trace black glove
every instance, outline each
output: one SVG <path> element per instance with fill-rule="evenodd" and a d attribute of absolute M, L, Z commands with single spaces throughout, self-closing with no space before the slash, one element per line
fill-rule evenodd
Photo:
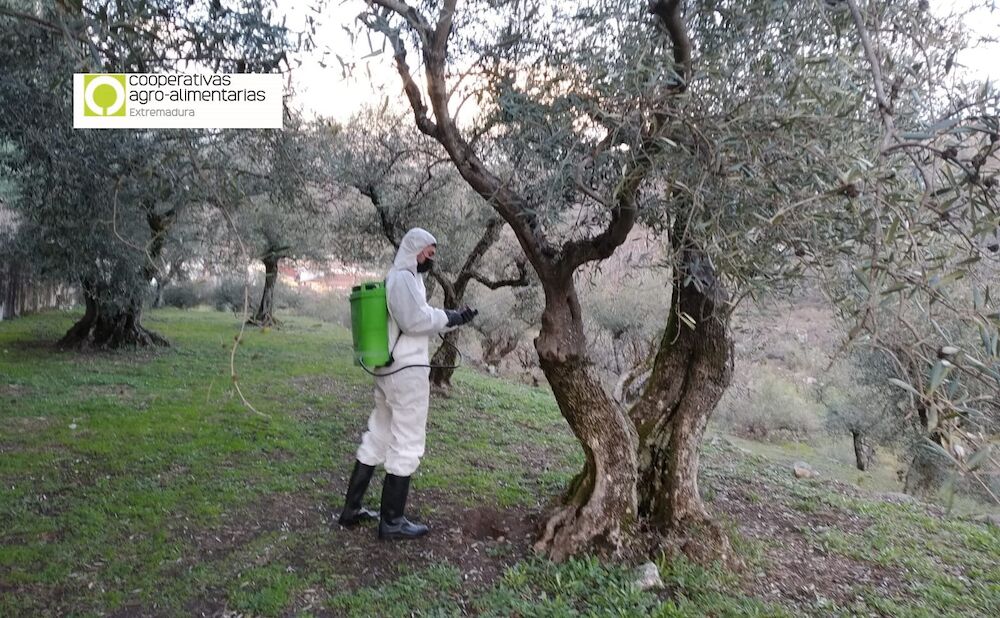
<path fill-rule="evenodd" d="M 444 310 L 448 316 L 447 327 L 461 326 L 471 321 L 478 313 L 478 311 L 467 306 L 460 310 L 452 310 L 446 309 Z"/>

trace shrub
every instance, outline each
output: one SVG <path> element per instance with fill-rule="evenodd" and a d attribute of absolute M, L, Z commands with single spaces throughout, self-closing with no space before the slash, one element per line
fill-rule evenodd
<path fill-rule="evenodd" d="M 245 302 L 245 283 L 242 279 L 230 278 L 224 278 L 215 286 L 210 295 L 211 301 L 216 310 L 224 311 L 242 312 Z M 249 302 L 251 311 L 260 300 L 261 286 L 251 284 L 249 292 Z"/>
<path fill-rule="evenodd" d="M 161 298 L 164 306 L 174 307 L 181 309 L 189 309 L 205 302 L 207 297 L 206 287 L 203 283 L 197 282 L 184 282 L 169 286 L 163 290 Z"/>
<path fill-rule="evenodd" d="M 348 294 L 339 292 L 319 293 L 308 290 L 300 290 L 284 289 L 282 295 L 283 301 L 289 309 L 291 313 L 316 319 L 329 323 L 337 324 L 345 328 L 350 328 L 350 308 Z"/>
<path fill-rule="evenodd" d="M 761 369 L 758 374 L 752 377 L 746 394 L 741 397 L 735 389 L 731 389 L 719 406 L 718 420 L 724 428 L 740 436 L 753 439 L 809 439 L 818 433 L 822 426 L 820 406 L 791 381 L 767 369 Z"/>

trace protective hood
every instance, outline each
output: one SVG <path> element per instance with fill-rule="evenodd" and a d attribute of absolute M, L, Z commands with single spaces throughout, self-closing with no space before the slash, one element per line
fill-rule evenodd
<path fill-rule="evenodd" d="M 402 269 L 411 271 L 415 276 L 417 273 L 417 254 L 430 245 L 436 244 L 436 239 L 427 231 L 421 228 L 413 228 L 406 233 L 403 237 L 393 263 L 393 269 Z"/>

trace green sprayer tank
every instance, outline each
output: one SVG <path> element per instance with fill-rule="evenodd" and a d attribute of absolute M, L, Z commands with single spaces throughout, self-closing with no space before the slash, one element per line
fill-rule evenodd
<path fill-rule="evenodd" d="M 354 359 L 355 364 L 370 367 L 378 367 L 388 364 L 390 359 L 388 328 L 388 313 L 384 280 L 376 282 L 366 282 L 352 288 L 350 298 Z"/>

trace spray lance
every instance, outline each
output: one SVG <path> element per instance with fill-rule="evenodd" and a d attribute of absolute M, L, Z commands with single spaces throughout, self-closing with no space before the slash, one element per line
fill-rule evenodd
<path fill-rule="evenodd" d="M 385 281 L 363 283 L 353 287 L 350 297 L 351 317 L 354 363 L 372 376 L 382 376 L 391 375 L 408 368 L 419 367 L 454 369 L 460 367 L 464 358 L 461 350 L 439 335 L 445 345 L 452 347 L 458 354 L 460 361 L 457 365 L 432 365 L 428 364 L 408 365 L 386 373 L 377 374 L 372 370 L 390 366 L 393 362 L 392 352 L 389 348 L 388 316 Z"/>

